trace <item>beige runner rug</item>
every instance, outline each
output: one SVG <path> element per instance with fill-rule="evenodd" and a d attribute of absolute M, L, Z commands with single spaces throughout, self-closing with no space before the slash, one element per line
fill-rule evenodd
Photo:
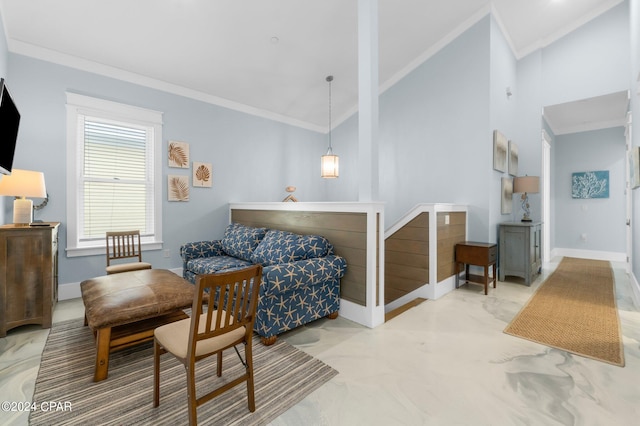
<path fill-rule="evenodd" d="M 590 358 L 619 366 L 624 366 L 624 355 L 618 313 L 616 305 L 615 287 L 612 270 L 609 262 L 565 257 L 557 268 L 540 287 L 519 313 L 505 329 L 505 333 Z"/>

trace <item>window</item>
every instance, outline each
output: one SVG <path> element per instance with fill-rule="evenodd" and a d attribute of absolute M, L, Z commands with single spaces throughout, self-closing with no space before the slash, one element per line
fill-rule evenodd
<path fill-rule="evenodd" d="M 67 93 L 67 256 L 71 257 L 104 253 L 106 231 L 141 230 L 143 249 L 160 249 L 162 241 L 161 206 L 161 186 L 159 177 L 161 172 L 160 154 L 162 137 L 162 113 L 71 93 Z"/>

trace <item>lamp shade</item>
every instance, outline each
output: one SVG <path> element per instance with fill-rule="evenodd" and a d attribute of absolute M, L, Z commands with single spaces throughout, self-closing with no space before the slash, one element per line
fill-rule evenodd
<path fill-rule="evenodd" d="M 539 193 L 539 177 L 535 176 L 524 176 L 522 177 L 515 177 L 513 181 L 513 193 Z"/>
<path fill-rule="evenodd" d="M 335 178 L 339 177 L 339 157 L 331 152 L 330 148 L 327 153 L 321 157 L 321 178 Z"/>
<path fill-rule="evenodd" d="M 13 169 L 11 175 L 5 175 L 0 180 L 0 195 L 10 196 L 25 197 L 44 198 L 47 196 L 44 176 L 43 172 L 31 171 L 27 170 Z"/>
<path fill-rule="evenodd" d="M 0 180 L 0 195 L 20 197 L 14 200 L 14 209 L 13 220 L 15 225 L 29 225 L 33 220 L 33 202 L 25 197 L 47 198 L 44 176 L 42 172 L 31 171 L 27 170 L 13 169 L 11 175 L 5 175 Z"/>

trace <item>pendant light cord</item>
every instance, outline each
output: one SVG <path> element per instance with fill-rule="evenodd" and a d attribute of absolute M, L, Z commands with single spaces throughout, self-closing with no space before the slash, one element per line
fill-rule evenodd
<path fill-rule="evenodd" d="M 332 140 L 331 136 L 332 130 L 332 120 L 331 122 L 332 114 L 332 107 L 331 86 L 331 82 L 333 81 L 333 77 L 334 76 L 330 75 L 326 77 L 326 80 L 329 84 L 329 152 L 333 153 L 332 152 Z"/>

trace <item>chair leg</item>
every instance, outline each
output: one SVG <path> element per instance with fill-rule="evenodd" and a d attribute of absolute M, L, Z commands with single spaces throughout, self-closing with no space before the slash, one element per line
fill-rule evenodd
<path fill-rule="evenodd" d="M 252 342 L 250 339 L 245 346 L 245 357 L 247 376 L 247 389 L 248 407 L 250 412 L 255 412 L 255 407 L 254 384 L 253 368 L 252 347 Z"/>
<path fill-rule="evenodd" d="M 220 377 L 221 377 L 222 373 L 222 364 L 223 352 L 222 350 L 217 353 L 217 376 Z"/>
<path fill-rule="evenodd" d="M 195 381 L 195 364 L 192 359 L 189 363 L 189 360 L 185 366 L 187 378 L 188 405 L 189 424 L 193 426 L 197 425 L 197 403 Z"/>
<path fill-rule="evenodd" d="M 156 341 L 154 337 L 154 395 L 153 406 L 158 408 L 159 404 L 159 393 L 160 371 L 160 346 L 157 340 Z"/>

